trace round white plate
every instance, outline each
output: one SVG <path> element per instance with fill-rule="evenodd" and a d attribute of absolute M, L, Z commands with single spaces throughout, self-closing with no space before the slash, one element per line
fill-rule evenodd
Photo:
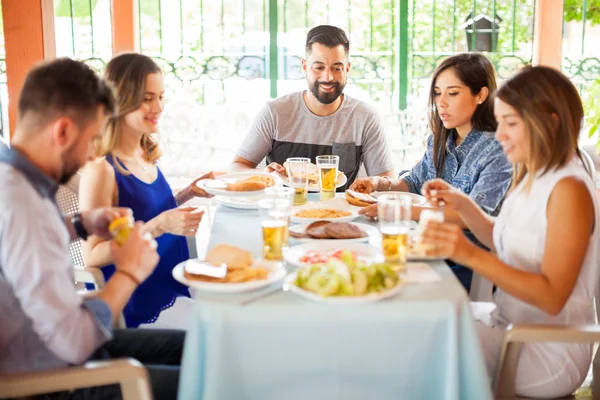
<path fill-rule="evenodd" d="M 361 296 L 333 296 L 323 297 L 315 293 L 302 289 L 295 284 L 297 272 L 293 272 L 284 280 L 290 292 L 294 293 L 300 296 L 315 302 L 327 304 L 342 305 L 349 305 L 369 303 L 380 301 L 397 295 L 401 290 L 403 286 L 401 280 L 397 285 L 390 289 L 382 292 L 369 294 Z"/>
<path fill-rule="evenodd" d="M 286 276 L 287 272 L 283 266 L 275 269 L 270 272 L 267 279 L 240 283 L 217 283 L 189 280 L 185 278 L 184 273 L 185 261 L 178 264 L 172 271 L 172 275 L 178 282 L 200 291 L 212 293 L 233 294 L 248 292 L 257 290 L 268 286 L 282 279 Z M 259 266 L 260 262 L 255 260 L 254 266 Z"/>
<path fill-rule="evenodd" d="M 310 265 L 299 261 L 307 252 L 311 251 L 324 252 L 347 249 L 353 252 L 359 257 L 369 263 L 376 263 L 383 262 L 384 260 L 382 252 L 379 248 L 363 243 L 340 243 L 328 241 L 322 242 L 314 241 L 290 247 L 284 254 L 285 261 L 297 267 L 302 267 Z"/>
<path fill-rule="evenodd" d="M 406 261 L 428 261 L 439 260 L 443 260 L 444 258 L 436 256 L 420 255 L 409 252 L 406 255 Z"/>
<path fill-rule="evenodd" d="M 354 243 L 365 242 L 369 241 L 373 237 L 379 235 L 379 232 L 377 228 L 366 224 L 360 223 L 351 223 L 359 228 L 368 235 L 362 238 L 346 239 L 325 239 L 303 238 L 296 238 L 290 235 L 289 238 L 299 242 L 329 242 L 336 244 Z M 289 229 L 290 232 L 294 232 L 303 233 L 306 229 L 309 224 L 305 223 L 306 224 L 299 224 L 290 226 Z"/>
<path fill-rule="evenodd" d="M 322 220 L 337 222 L 348 222 L 354 220 L 359 216 L 358 211 L 360 208 L 348 204 L 345 199 L 337 197 L 323 202 L 312 202 L 299 206 L 293 206 L 290 221 L 294 223 L 309 223 Z M 351 212 L 349 216 L 334 218 L 301 218 L 294 215 L 299 211 L 309 209 L 328 209 Z"/>
<path fill-rule="evenodd" d="M 308 192 L 313 193 L 319 193 L 320 191 L 320 186 L 319 182 L 316 182 L 316 184 L 310 184 L 309 182 L 308 188 Z M 342 173 L 336 182 L 336 188 L 343 186 L 347 183 L 347 179 L 346 175 Z M 283 181 L 283 185 L 288 186 L 290 186 L 289 181 L 284 179 Z"/>
<path fill-rule="evenodd" d="M 375 192 L 371 193 L 372 196 L 377 198 L 377 197 L 388 194 L 401 194 L 410 196 L 412 199 L 412 205 L 415 206 L 422 206 L 426 204 L 427 203 L 427 199 L 421 195 L 407 192 L 397 192 L 391 191 L 393 192 Z"/>
<path fill-rule="evenodd" d="M 215 198 L 222 204 L 228 207 L 238 209 L 251 210 L 258 209 L 258 201 L 263 198 L 262 194 L 257 196 L 241 197 L 236 197 L 216 196 Z"/>
<path fill-rule="evenodd" d="M 264 190 L 252 191 L 230 191 L 224 189 L 228 183 L 233 183 L 237 181 L 255 176 L 265 176 L 275 178 L 275 185 L 281 184 L 281 179 L 274 174 L 256 171 L 252 170 L 253 171 L 247 171 L 222 175 L 215 179 L 203 180 L 196 183 L 199 188 L 215 196 L 236 197 L 246 197 L 258 195 L 264 193 Z"/>

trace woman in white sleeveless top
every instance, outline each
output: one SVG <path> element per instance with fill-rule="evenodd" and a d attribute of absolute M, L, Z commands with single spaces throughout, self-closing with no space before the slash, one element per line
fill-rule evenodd
<path fill-rule="evenodd" d="M 506 330 L 511 324 L 555 324 L 574 325 L 595 323 L 593 301 L 599 276 L 600 237 L 598 227 L 599 208 L 594 185 L 579 156 L 577 141 L 583 117 L 582 103 L 573 84 L 559 71 L 544 67 L 533 67 L 524 70 L 505 83 L 496 94 L 495 113 L 498 124 L 496 136 L 514 167 L 512 187 L 496 220 L 487 215 L 468 197 L 441 180 L 430 181 L 423 186 L 424 195 L 437 205 L 455 208 L 465 223 L 479 240 L 494 250 L 496 254 L 485 252 L 474 245 L 465 237 L 459 227 L 446 223 L 429 223 L 423 239 L 434 245 L 436 252 L 472 269 L 497 285 L 494 301 L 496 306 L 487 323 L 478 321 L 479 334 L 490 376 L 495 376 L 501 346 Z M 540 398 L 560 397 L 570 394 L 581 385 L 589 369 L 592 353 L 592 345 L 534 343 L 523 345 L 518 364 L 515 386 L 517 395 Z"/>

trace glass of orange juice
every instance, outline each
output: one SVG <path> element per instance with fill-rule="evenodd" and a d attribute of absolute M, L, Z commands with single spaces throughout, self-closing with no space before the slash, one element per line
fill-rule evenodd
<path fill-rule="evenodd" d="M 394 270 L 403 271 L 405 267 L 407 250 L 408 250 L 408 235 L 411 217 L 412 198 L 407 194 L 397 194 L 382 195 L 378 197 L 378 217 L 380 229 L 382 236 L 382 249 L 386 263 L 389 263 Z"/>
<path fill-rule="evenodd" d="M 263 238 L 263 259 L 270 261 L 283 261 L 283 250 L 286 245 L 286 240 L 288 236 L 288 223 L 291 210 L 291 203 L 288 199 L 280 198 L 266 198 L 259 201 L 258 205 L 261 223 Z"/>
<path fill-rule="evenodd" d="M 335 155 L 324 155 L 316 157 L 316 162 L 319 174 L 320 190 L 321 195 L 320 196 L 321 201 L 327 200 L 335 197 L 335 194 L 337 178 L 339 162 L 339 156 Z"/>

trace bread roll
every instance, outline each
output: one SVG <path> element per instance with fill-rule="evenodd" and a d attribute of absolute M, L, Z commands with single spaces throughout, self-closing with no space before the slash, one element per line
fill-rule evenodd
<path fill-rule="evenodd" d="M 364 193 L 357 192 L 349 189 L 345 193 L 345 198 L 349 204 L 361 207 L 365 207 L 373 204 L 377 204 L 377 198 L 374 197 L 368 194 Z"/>
<path fill-rule="evenodd" d="M 209 251 L 205 259 L 207 262 L 218 265 L 222 263 L 227 264 L 228 270 L 239 268 L 244 268 L 252 266 L 253 258 L 250 252 L 234 246 L 226 244 L 219 244 Z"/>
<path fill-rule="evenodd" d="M 257 191 L 265 189 L 268 185 L 264 182 L 260 181 L 240 181 L 226 185 L 226 190 L 231 191 L 237 191 L 241 192 L 248 191 Z"/>

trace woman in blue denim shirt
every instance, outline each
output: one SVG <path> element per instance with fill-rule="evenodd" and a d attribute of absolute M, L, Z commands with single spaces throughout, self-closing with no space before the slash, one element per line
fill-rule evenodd
<path fill-rule="evenodd" d="M 473 53 L 454 55 L 442 61 L 433 74 L 429 99 L 430 110 L 429 124 L 433 133 L 428 139 L 426 152 L 421 160 L 407 175 L 400 179 L 392 180 L 386 177 L 372 177 L 357 179 L 350 188 L 357 191 L 367 193 L 375 191 L 402 191 L 420 194 L 423 183 L 432 179 L 441 178 L 468 194 L 486 213 L 496 215 L 511 181 L 512 168 L 501 147 L 494 137 L 496 126 L 490 95 L 497 89 L 493 64 L 484 55 Z M 450 264 L 453 270 L 465 288 L 470 290 L 472 271 L 460 265 Z M 466 227 L 455 211 L 450 207 L 444 207 L 445 220 Z M 367 216 L 375 217 L 378 211 L 375 204 L 360 211 Z M 413 207 L 413 219 L 418 221 L 422 207 Z"/>

